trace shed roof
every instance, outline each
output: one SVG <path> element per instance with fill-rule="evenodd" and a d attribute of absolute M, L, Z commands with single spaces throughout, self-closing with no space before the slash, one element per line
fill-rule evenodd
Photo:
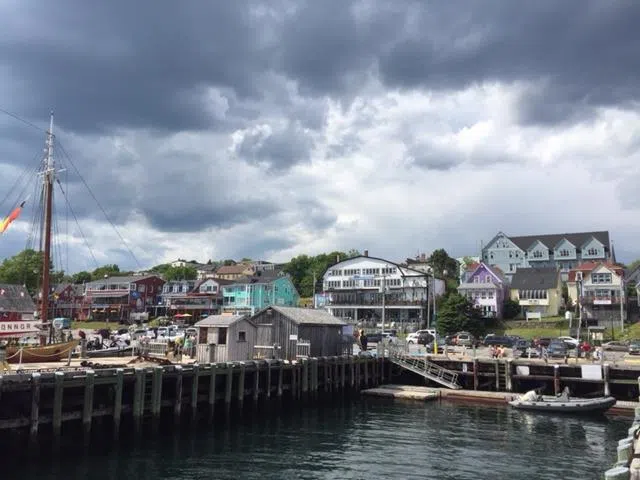
<path fill-rule="evenodd" d="M 36 310 L 36 306 L 33 300 L 24 286 L 11 284 L 0 284 L 0 311 L 4 312 L 25 313 L 32 313 Z"/>
<path fill-rule="evenodd" d="M 194 326 L 199 327 L 227 327 L 243 319 L 249 320 L 248 315 L 211 315 L 197 322 L 196 322 Z"/>
<path fill-rule="evenodd" d="M 559 279 L 559 271 L 554 268 L 518 268 L 512 279 L 511 286 L 512 289 L 527 290 L 544 290 L 557 288 Z"/>
<path fill-rule="evenodd" d="M 280 313 L 298 324 L 327 325 L 344 326 L 348 324 L 324 310 L 306 308 L 275 306 L 271 306 L 264 310 L 272 309 Z"/>

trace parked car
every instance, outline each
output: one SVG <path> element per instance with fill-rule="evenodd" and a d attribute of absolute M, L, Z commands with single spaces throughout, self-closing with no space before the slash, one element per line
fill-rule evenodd
<path fill-rule="evenodd" d="M 552 340 L 547 348 L 547 356 L 550 358 L 566 358 L 569 354 L 569 350 L 566 343 L 561 340 Z"/>
<path fill-rule="evenodd" d="M 552 341 L 553 340 L 549 337 L 542 337 L 538 339 L 536 343 L 536 346 L 548 347 Z"/>
<path fill-rule="evenodd" d="M 631 340 L 629 344 L 628 353 L 631 355 L 640 355 L 640 340 Z"/>
<path fill-rule="evenodd" d="M 566 343 L 568 348 L 570 349 L 574 349 L 578 347 L 579 343 L 580 342 L 576 339 L 572 337 L 568 336 L 562 336 L 558 337 L 558 340 L 561 340 Z"/>
<path fill-rule="evenodd" d="M 512 348 L 514 343 L 513 339 L 511 337 L 505 336 L 492 335 L 485 337 L 484 342 L 483 342 L 485 346 L 497 346 L 501 345 L 508 348 Z"/>
<path fill-rule="evenodd" d="M 434 339 L 434 335 L 426 331 L 422 331 L 418 337 L 416 343 L 427 346 L 426 345 L 433 342 Z"/>
<path fill-rule="evenodd" d="M 455 340 L 455 344 L 459 346 L 465 346 L 469 347 L 473 346 L 476 342 L 475 338 L 471 333 L 467 332 L 459 332 L 456 336 Z"/>
<path fill-rule="evenodd" d="M 427 333 L 433 335 L 435 335 L 435 329 L 424 329 L 408 334 L 406 338 L 407 343 L 410 344 L 418 343 L 418 337 L 423 333 Z"/>
<path fill-rule="evenodd" d="M 614 351 L 625 352 L 628 350 L 629 346 L 630 345 L 626 342 L 622 341 L 608 341 L 610 342 L 603 343 L 601 347 L 603 351 Z"/>
<path fill-rule="evenodd" d="M 367 334 L 368 343 L 380 343 L 383 339 L 393 341 L 397 340 L 397 338 L 393 332 L 376 332 Z"/>
<path fill-rule="evenodd" d="M 441 337 L 432 337 L 432 341 L 426 344 L 425 343 L 425 347 L 427 351 L 427 352 L 440 354 L 444 353 L 444 351 L 446 347 L 446 343 L 445 338 Z M 437 352 L 434 352 L 434 343 L 433 338 L 437 339 Z"/>

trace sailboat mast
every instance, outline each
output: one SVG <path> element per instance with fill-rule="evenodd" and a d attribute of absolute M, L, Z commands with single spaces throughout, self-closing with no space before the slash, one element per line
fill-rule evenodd
<path fill-rule="evenodd" d="M 44 227 L 43 225 L 44 240 L 42 274 L 42 292 L 40 310 L 40 317 L 42 322 L 48 322 L 48 316 L 50 281 L 51 238 L 52 224 L 53 189 L 54 185 L 55 167 L 53 153 L 53 111 L 50 117 L 50 126 L 47 132 L 43 175 L 44 211 Z"/>

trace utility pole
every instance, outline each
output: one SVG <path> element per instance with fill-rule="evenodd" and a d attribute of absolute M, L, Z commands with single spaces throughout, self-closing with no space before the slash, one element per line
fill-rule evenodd
<path fill-rule="evenodd" d="M 313 306 L 315 310 L 317 308 L 316 299 L 316 273 L 314 270 L 313 275 L 313 293 L 312 291 L 313 299 Z"/>
<path fill-rule="evenodd" d="M 381 280 L 382 300 L 382 326 L 381 333 L 383 333 L 384 335 L 385 329 L 385 320 L 386 314 L 385 316 L 386 310 L 386 276 L 383 276 Z"/>
<path fill-rule="evenodd" d="M 620 319 L 621 331 L 623 334 L 624 330 L 624 302 L 625 296 L 624 287 L 624 283 L 623 279 L 621 279 L 620 288 Z"/>
<path fill-rule="evenodd" d="M 426 327 L 430 329 L 431 323 L 431 291 L 430 278 L 427 274 L 425 277 L 426 283 Z"/>
<path fill-rule="evenodd" d="M 578 323 L 577 340 L 580 341 L 582 318 L 582 272 L 577 272 L 577 287 L 578 305 L 577 303 L 578 309 Z"/>

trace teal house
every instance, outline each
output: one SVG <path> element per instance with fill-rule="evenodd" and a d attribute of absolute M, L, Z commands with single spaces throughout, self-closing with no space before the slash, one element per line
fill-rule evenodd
<path fill-rule="evenodd" d="M 269 306 L 284 306 L 297 307 L 299 300 L 299 294 L 288 276 L 272 272 L 264 271 L 250 277 L 244 277 L 231 284 L 223 286 L 223 312 L 235 314 L 253 314 Z"/>

